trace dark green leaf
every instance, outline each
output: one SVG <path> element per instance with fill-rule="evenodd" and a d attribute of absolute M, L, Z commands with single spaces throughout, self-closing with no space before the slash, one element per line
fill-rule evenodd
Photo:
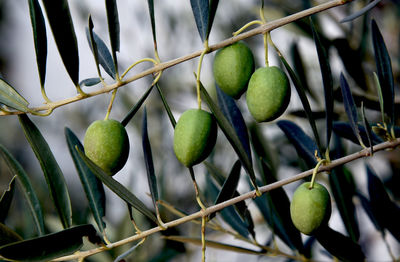
<path fill-rule="evenodd" d="M 46 180 L 50 194 L 57 211 L 62 224 L 65 229 L 72 225 L 72 215 L 71 204 L 68 191 L 63 174 L 56 160 L 43 136 L 33 122 L 29 119 L 27 115 L 23 114 L 18 116 L 26 137 L 32 148 L 40 164 Z"/>
<path fill-rule="evenodd" d="M 75 148 L 77 148 L 82 151 L 84 150 L 82 144 L 76 136 L 70 129 L 66 127 L 65 132 L 68 148 L 78 173 L 79 177 L 87 198 L 92 213 L 100 232 L 104 232 L 106 225 L 102 219 L 105 215 L 105 193 L 103 185 L 99 179 L 95 176 L 80 157 L 77 152 Z"/>
<path fill-rule="evenodd" d="M 219 212 L 222 218 L 238 233 L 242 236 L 246 238 L 248 237 L 249 233 L 248 228 L 246 224 L 238 214 L 234 208 L 233 206 L 228 206 Z M 211 179 L 208 180 L 207 187 L 211 198 L 215 199 L 214 203 L 215 202 L 217 198 L 218 192 L 219 191 L 217 187 Z"/>
<path fill-rule="evenodd" d="M 142 145 L 147 174 L 148 182 L 152 199 L 153 201 L 154 207 L 158 208 L 157 207 L 157 201 L 159 200 L 157 184 L 157 181 L 155 173 L 153 160 L 151 146 L 150 141 L 148 136 L 147 123 L 147 114 L 146 107 L 144 107 L 142 126 Z"/>
<path fill-rule="evenodd" d="M 0 224 L 0 246 L 2 246 L 13 242 L 20 241 L 22 240 L 21 236 L 19 236 L 16 232 L 5 225 L 1 223 Z"/>
<path fill-rule="evenodd" d="M 79 82 L 79 61 L 78 48 L 77 41 L 71 16 L 69 6 L 67 0 L 60 0 L 56 1 L 52 0 L 43 0 L 43 5 L 44 5 L 49 23 L 52 30 L 55 41 L 63 62 L 69 75 L 76 87 Z"/>
<path fill-rule="evenodd" d="M 302 104 L 308 119 L 314 135 L 318 149 L 322 152 L 322 148 L 321 145 L 317 128 L 313 116 L 309 102 L 305 93 L 305 89 L 295 73 L 286 60 L 281 54 L 279 57 L 284 65 L 292 81 L 293 82 Z"/>
<path fill-rule="evenodd" d="M 29 103 L 10 85 L 7 82 L 0 78 L 0 103 L 20 111 L 25 112 L 29 112 L 29 108 L 27 107 Z"/>
<path fill-rule="evenodd" d="M 367 146 L 370 147 L 371 147 L 371 155 L 373 155 L 373 149 L 372 136 L 372 132 L 371 127 L 366 117 L 364 106 L 363 103 L 361 107 L 361 112 L 362 120 L 366 136 L 367 136 L 367 142 L 368 140 Z"/>
<path fill-rule="evenodd" d="M 333 170 L 329 176 L 329 182 L 332 194 L 347 232 L 350 237 L 353 241 L 357 242 L 360 236 L 357 219 L 355 206 L 353 202 L 353 198 L 355 194 L 355 187 L 354 182 L 349 178 L 353 175 L 346 170 L 345 171 L 343 167 L 339 167 Z"/>
<path fill-rule="evenodd" d="M 347 116 L 349 120 L 349 123 L 355 136 L 356 136 L 358 140 L 360 145 L 364 145 L 364 144 L 361 138 L 360 133 L 358 126 L 358 117 L 357 108 L 354 102 L 351 91 L 346 79 L 343 74 L 344 73 L 341 73 L 340 78 L 340 85 L 342 93 L 344 106 Z"/>
<path fill-rule="evenodd" d="M 364 210 L 373 224 L 374 224 L 375 228 L 383 234 L 381 235 L 385 235 L 384 227 L 375 217 L 373 213 L 369 199 L 367 198 L 359 192 L 357 192 L 357 196 Z"/>
<path fill-rule="evenodd" d="M 310 16 L 310 22 L 313 34 L 315 44 L 317 51 L 323 82 L 325 98 L 326 122 L 326 148 L 329 148 L 329 144 L 331 137 L 332 132 L 333 116 L 334 103 L 333 94 L 333 83 L 332 74 L 329 61 L 329 57 L 326 51 L 326 49 L 321 40 L 318 34 L 315 29 L 313 21 Z"/>
<path fill-rule="evenodd" d="M 360 144 L 358 138 L 355 136 L 349 123 L 345 122 L 334 122 L 333 127 L 334 132 L 339 136 L 347 139 L 359 145 Z M 360 135 L 364 143 L 368 143 L 368 140 L 364 126 L 358 125 L 358 130 L 360 131 Z M 371 141 L 373 145 L 375 145 L 383 142 L 383 140 L 379 137 L 373 133 L 371 133 Z"/>
<path fill-rule="evenodd" d="M 86 156 L 81 150 L 77 149 L 79 155 L 86 164 L 96 176 L 108 187 L 123 200 L 130 205 L 136 209 L 141 213 L 156 223 L 158 223 L 156 217 L 153 212 L 146 207 L 143 202 L 139 200 L 136 196 L 125 187 L 106 173 L 99 167 L 95 164 L 88 158 Z"/>
<path fill-rule="evenodd" d="M 120 48 L 120 27 L 119 22 L 117 5 L 116 0 L 105 0 L 107 16 L 109 34 L 110 38 L 111 47 L 114 64 L 114 68 L 118 71 L 118 63 L 117 59 L 116 52 L 119 52 Z"/>
<path fill-rule="evenodd" d="M 371 210 L 375 218 L 379 223 L 379 224 L 385 228 L 400 242 L 400 225 L 398 222 L 400 218 L 400 209 L 390 198 L 382 182 L 375 173 L 370 166 L 367 165 L 368 185 L 368 189 L 370 200 Z"/>
<path fill-rule="evenodd" d="M 333 39 L 332 43 L 335 47 L 341 59 L 346 70 L 356 83 L 361 89 L 366 90 L 367 88 L 366 79 L 362 64 L 364 63 L 361 55 L 360 50 L 357 50 L 350 46 L 349 41 L 345 38 Z"/>
<path fill-rule="evenodd" d="M 140 108 L 149 95 L 153 88 L 153 86 L 151 86 L 143 95 L 140 99 L 128 113 L 125 117 L 121 122 L 122 125 L 125 126 L 126 126 L 136 113 Z"/>
<path fill-rule="evenodd" d="M 154 10 L 154 0 L 147 0 L 149 12 L 151 24 L 153 37 L 153 41 L 155 50 L 157 50 L 157 46 L 156 31 L 155 19 Z"/>
<path fill-rule="evenodd" d="M 374 0 L 367 5 L 358 11 L 346 17 L 339 22 L 342 23 L 343 23 L 351 21 L 363 15 L 369 11 L 377 5 L 381 0 Z"/>
<path fill-rule="evenodd" d="M 267 199 L 269 204 L 266 206 L 269 210 L 270 214 L 272 213 L 274 223 L 269 225 L 276 229 L 281 230 L 278 234 L 287 245 L 293 249 L 298 249 L 302 254 L 303 250 L 303 246 L 300 232 L 297 230 L 293 224 L 290 213 L 290 202 L 288 197 L 286 193 L 282 187 L 280 187 L 265 193 Z M 261 159 L 262 173 L 265 179 L 267 184 L 271 184 L 277 181 L 266 163 Z M 274 224 L 278 223 L 280 224 L 275 228 Z"/>
<path fill-rule="evenodd" d="M 43 87 L 45 83 L 46 70 L 47 52 L 47 37 L 45 23 L 42 11 L 38 1 L 36 0 L 29 0 L 29 4 L 30 16 L 32 26 L 34 42 L 35 46 L 36 58 L 39 74 L 40 82 L 41 86 Z"/>
<path fill-rule="evenodd" d="M 8 259 L 23 261 L 48 261 L 55 258 L 73 253 L 81 248 L 83 244 L 82 237 L 88 237 L 91 242 L 96 244 L 100 244 L 101 240 L 97 235 L 95 228 L 89 224 L 72 227 L 58 232 L 35 238 L 12 243 L 4 246 L 0 247 L 0 255 Z"/>
<path fill-rule="evenodd" d="M 352 240 L 348 237 L 332 229 L 328 226 L 324 226 L 318 230 L 316 237 L 318 241 L 331 255 L 335 257 L 341 261 L 355 262 L 360 261 L 365 261 L 365 256 L 362 250 L 360 245 Z"/>
<path fill-rule="evenodd" d="M 109 50 L 104 42 L 92 29 L 86 28 L 86 33 L 87 39 L 93 54 L 94 54 L 96 62 L 100 64 L 108 75 L 115 79 L 116 75 L 116 69 L 114 64 L 113 59 Z M 93 45 L 91 39 L 92 35 L 95 45 Z M 98 62 L 96 59 L 97 56 Z"/>
<path fill-rule="evenodd" d="M 0 199 L 0 223 L 4 223 L 4 222 L 7 217 L 11 204 L 14 195 L 15 189 L 15 177 L 17 176 L 14 176 L 9 184 L 9 186 L 7 190 L 3 192 L 3 193 Z"/>
<path fill-rule="evenodd" d="M 209 17 L 207 31 L 207 37 L 206 37 L 208 40 L 209 34 L 210 34 L 213 23 L 218 6 L 219 2 L 219 0 L 210 0 L 209 5 Z"/>
<path fill-rule="evenodd" d="M 200 37 L 203 42 L 208 38 L 207 32 L 208 28 L 209 18 L 210 13 L 209 12 L 209 0 L 190 0 L 192 10 L 195 20 Z"/>
<path fill-rule="evenodd" d="M 217 105 L 214 102 L 202 84 L 200 82 L 200 89 L 210 109 L 213 113 L 216 119 L 218 124 L 232 146 L 237 154 L 242 163 L 242 164 L 250 178 L 254 187 L 256 187 L 256 183 L 255 174 L 253 169 L 251 160 L 249 159 L 247 154 L 235 130 L 231 125 Z"/>
<path fill-rule="evenodd" d="M 160 87 L 158 83 L 157 82 L 156 86 L 159 94 L 162 100 L 164 107 L 166 110 L 171 123 L 173 127 L 174 129 L 176 125 L 176 121 L 173 115 L 169 105 L 168 104 L 163 93 L 161 88 Z"/>
<path fill-rule="evenodd" d="M 254 225 L 251 215 L 245 202 L 246 201 L 240 201 L 234 205 L 235 208 L 238 213 L 247 225 L 247 228 L 250 233 L 255 238 Z M 206 161 L 202 162 L 204 163 L 208 171 L 219 185 L 219 186 L 223 186 L 224 182 L 225 184 L 226 179 L 225 175 L 220 172 L 214 165 Z M 239 196 L 239 194 L 236 190 L 231 197 L 235 197 Z M 235 170 L 237 167 L 234 166 L 231 171 L 231 172 Z"/>
<path fill-rule="evenodd" d="M 374 19 L 371 23 L 372 33 L 372 37 L 375 54 L 375 58 L 378 76 L 382 92 L 384 107 L 384 111 L 391 121 L 391 125 L 395 123 L 394 100 L 394 80 L 392 71 L 391 60 L 383 38 L 377 25 Z"/>
<path fill-rule="evenodd" d="M 228 177 L 224 182 L 220 191 L 214 203 L 214 205 L 225 201 L 233 197 L 233 196 L 236 191 L 237 186 L 240 178 L 240 175 L 241 165 L 239 160 L 237 160 L 232 168 L 232 169 Z M 215 213 L 213 213 L 209 215 L 209 220 L 211 220 L 215 215 Z"/>
<path fill-rule="evenodd" d="M 309 167 L 314 167 L 317 163 L 316 156 L 315 158 L 315 153 L 318 149 L 314 141 L 298 126 L 295 123 L 288 120 L 281 120 L 277 122 L 277 124 L 285 134 L 291 143 L 295 148 L 299 156 L 300 157 L 305 160 Z"/>
<path fill-rule="evenodd" d="M 2 155 L 13 174 L 16 174 L 18 179 L 19 184 L 22 188 L 22 191 L 28 203 L 28 205 L 32 214 L 37 231 L 39 235 L 43 235 L 45 233 L 44 224 L 44 220 L 42 211 L 39 200 L 33 188 L 28 176 L 22 167 L 17 161 L 7 150 L 4 146 L 0 145 L 0 154 Z"/>
<path fill-rule="evenodd" d="M 251 153 L 247 128 L 243 117 L 233 98 L 226 94 L 217 86 L 216 87 L 218 100 L 218 104 L 221 109 L 224 115 L 230 123 L 235 130 L 251 162 Z"/>
<path fill-rule="evenodd" d="M 101 82 L 100 78 L 96 77 L 94 78 L 88 78 L 83 80 L 78 84 L 81 86 L 93 86 Z"/>

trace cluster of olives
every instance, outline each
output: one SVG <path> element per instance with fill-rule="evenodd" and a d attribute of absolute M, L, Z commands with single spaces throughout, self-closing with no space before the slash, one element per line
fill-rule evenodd
<path fill-rule="evenodd" d="M 318 183 L 314 183 L 313 187 L 310 187 L 311 182 L 306 182 L 302 184 L 295 190 L 290 207 L 290 212 L 292 221 L 296 228 L 301 232 L 307 235 L 312 235 L 318 231 L 318 229 L 326 225 L 330 219 L 331 213 L 331 201 L 329 193 L 326 188 L 322 185 Z"/>
<path fill-rule="evenodd" d="M 256 121 L 261 122 L 271 121 L 279 117 L 286 109 L 289 103 L 291 93 L 289 80 L 286 75 L 279 67 L 273 66 L 258 68 L 255 72 L 254 58 L 250 49 L 242 42 L 238 42 L 219 50 L 216 54 L 213 67 L 213 71 L 216 82 L 222 91 L 236 99 L 240 98 L 247 88 L 246 100 L 249 111 Z"/>

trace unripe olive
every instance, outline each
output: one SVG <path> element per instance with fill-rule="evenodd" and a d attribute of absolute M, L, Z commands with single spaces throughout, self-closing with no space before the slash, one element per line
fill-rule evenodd
<path fill-rule="evenodd" d="M 290 207 L 291 218 L 296 228 L 301 232 L 307 235 L 311 235 L 317 231 L 320 227 L 327 224 L 329 220 L 331 213 L 331 201 L 329 193 L 326 188 L 322 185 L 315 182 L 313 188 L 310 189 L 310 182 L 306 182 L 302 184 L 295 190 Z"/>
<path fill-rule="evenodd" d="M 177 123 L 174 132 L 174 141 L 173 146 L 176 157 L 184 166 L 190 167 L 203 161 L 211 152 L 216 142 L 217 132 L 217 126 L 216 121 L 213 115 L 201 109 L 189 109 L 182 114 Z"/>
<path fill-rule="evenodd" d="M 115 120 L 109 119 L 107 120 L 98 120 L 93 122 L 88 128 L 85 134 L 84 141 L 84 149 L 86 156 L 110 175 L 113 175 L 121 169 L 125 164 L 129 154 L 129 141 L 127 133 L 123 125 Z"/>
<path fill-rule="evenodd" d="M 214 59 L 213 70 L 215 80 L 218 85 L 225 93 L 234 98 L 237 99 L 244 93 L 247 87 L 247 84 L 254 70 L 254 58 L 250 49 L 243 42 L 237 42 L 221 49 L 217 52 Z"/>
<path fill-rule="evenodd" d="M 249 111 L 256 121 L 261 122 L 271 121 L 281 116 L 288 106 L 291 93 L 289 80 L 286 75 L 279 67 L 272 66 L 270 67 L 265 67 L 257 69 L 252 75 L 249 82 L 246 96 L 246 100 Z"/>

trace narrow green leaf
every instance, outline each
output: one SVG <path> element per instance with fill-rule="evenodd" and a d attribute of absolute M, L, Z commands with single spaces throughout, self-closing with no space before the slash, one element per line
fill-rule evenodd
<path fill-rule="evenodd" d="M 0 145 L 0 153 L 5 160 L 12 173 L 17 175 L 18 181 L 30 209 L 37 231 L 39 235 L 43 235 L 45 232 L 43 215 L 39 200 L 35 191 L 34 190 L 32 185 L 28 176 L 20 164 L 7 150 L 4 146 Z"/>
<path fill-rule="evenodd" d="M 65 229 L 72 225 L 72 215 L 71 204 L 68 191 L 63 174 L 46 141 L 38 129 L 26 114 L 18 115 L 20 123 L 23 128 L 25 135 L 33 150 L 40 164 L 46 180 L 50 194 L 57 211 L 62 224 Z"/>
<path fill-rule="evenodd" d="M 37 0 L 29 0 L 29 5 L 30 17 L 32 26 L 34 42 L 35 46 L 36 58 L 39 74 L 40 82 L 41 86 L 44 87 L 45 81 L 46 72 L 47 50 L 47 36 L 46 31 L 45 22 L 41 8 Z"/>
<path fill-rule="evenodd" d="M 385 228 L 400 242 L 400 226 L 398 222 L 400 218 L 400 207 L 396 203 L 392 201 L 385 188 L 382 182 L 378 177 L 371 167 L 368 164 L 366 167 L 367 171 L 368 181 L 368 189 L 370 200 L 371 210 L 375 218 L 379 223 L 379 224 Z"/>
<path fill-rule="evenodd" d="M 353 99 L 351 91 L 346 79 L 343 74 L 344 73 L 341 73 L 340 78 L 340 85 L 342 93 L 345 110 L 349 120 L 349 123 L 355 136 L 356 136 L 361 146 L 365 145 L 364 144 L 361 138 L 360 133 L 358 126 L 358 120 L 357 109 Z"/>
<path fill-rule="evenodd" d="M 5 191 L 3 193 L 0 199 L 0 223 L 4 223 L 4 222 L 7 217 L 11 204 L 14 195 L 15 189 L 15 180 L 16 176 L 14 176 L 10 182 L 9 185 L 8 189 Z"/>
<path fill-rule="evenodd" d="M 176 121 L 173 115 L 169 105 L 168 104 L 164 95 L 161 88 L 160 87 L 158 83 L 157 82 L 156 86 L 159 94 L 162 100 L 164 107 L 167 112 L 168 116 L 173 127 L 174 129 L 176 125 Z"/>
<path fill-rule="evenodd" d="M 248 133 L 246 125 L 243 117 L 233 98 L 226 94 L 217 86 L 216 86 L 218 102 L 219 107 L 227 119 L 235 130 L 250 160 L 251 162 L 251 153 Z"/>
<path fill-rule="evenodd" d="M 206 240 L 206 246 L 209 247 L 223 250 L 227 251 L 231 251 L 239 253 L 249 254 L 256 255 L 261 255 L 260 251 L 256 251 L 244 248 L 226 244 L 221 243 L 213 241 Z M 180 236 L 166 236 L 163 238 L 170 240 L 176 241 L 184 243 L 189 243 L 201 246 L 202 244 L 201 239 L 191 238 Z"/>
<path fill-rule="evenodd" d="M 365 132 L 367 136 L 368 142 L 367 146 L 370 147 L 371 151 L 371 157 L 373 154 L 373 149 L 372 136 L 372 132 L 371 127 L 366 117 L 364 106 L 364 104 L 362 104 L 361 109 L 361 113 L 363 125 L 366 132 Z"/>
<path fill-rule="evenodd" d="M 254 227 L 254 223 L 245 201 L 241 201 L 237 203 L 234 206 L 236 210 L 242 219 L 247 225 L 247 228 L 250 233 L 254 238 L 255 236 Z M 202 162 L 204 163 L 208 171 L 218 184 L 219 186 L 223 186 L 226 180 L 226 176 L 219 171 L 214 165 L 206 161 Z M 239 194 L 238 191 L 235 191 L 232 197 L 236 197 L 240 195 Z M 234 165 L 235 169 L 233 168 L 232 168 L 231 172 L 237 168 L 239 168 Z"/>
<path fill-rule="evenodd" d="M 352 128 L 350 124 L 346 122 L 334 122 L 333 127 L 334 132 L 339 136 L 349 140 L 356 144 L 360 145 L 359 139 L 355 136 Z M 368 138 L 366 132 L 365 127 L 361 125 L 358 125 L 358 129 L 360 132 L 360 136 L 364 143 L 368 143 Z M 375 145 L 383 142 L 383 140 L 375 134 L 371 132 L 370 136 L 372 144 L 373 145 Z"/>
<path fill-rule="evenodd" d="M 105 216 L 105 193 L 103 185 L 99 179 L 95 176 L 80 157 L 75 149 L 75 147 L 82 151 L 84 150 L 82 144 L 76 136 L 70 129 L 66 127 L 65 130 L 65 134 L 68 147 L 70 153 L 76 168 L 82 185 L 84 190 L 92 213 L 100 232 L 104 232 L 106 226 L 102 218 Z"/>
<path fill-rule="evenodd" d="M 53 33 L 54 38 L 59 52 L 66 69 L 71 79 L 76 87 L 79 83 L 79 61 L 78 48 L 77 41 L 69 7 L 67 0 L 60 0 L 56 1 L 52 0 L 42 0 L 43 4 L 45 8 L 48 20 Z"/>
<path fill-rule="evenodd" d="M 96 78 L 88 78 L 81 81 L 80 81 L 79 85 L 82 86 L 93 86 L 101 82 L 100 78 L 98 77 L 94 77 Z"/>
<path fill-rule="evenodd" d="M 283 230 L 278 234 L 287 245 L 293 249 L 297 249 L 301 253 L 303 253 L 303 245 L 300 232 L 297 230 L 293 224 L 290 213 L 290 202 L 288 197 L 284 189 L 280 187 L 270 191 L 265 194 L 269 204 L 266 207 L 270 209 L 269 213 L 273 214 L 274 220 L 274 224 L 279 223 L 279 225 L 276 229 Z M 267 164 L 262 160 L 260 160 L 262 168 L 262 173 L 268 185 L 278 181 L 273 175 Z M 275 225 L 270 225 L 273 227 Z"/>
<path fill-rule="evenodd" d="M 153 88 L 153 86 L 151 86 L 143 95 L 140 99 L 128 113 L 125 117 L 121 122 L 122 125 L 125 126 L 126 126 L 136 113 L 140 108 L 151 92 Z"/>
<path fill-rule="evenodd" d="M 139 200 L 136 196 L 125 187 L 117 181 L 107 174 L 99 167 L 95 164 L 88 158 L 86 156 L 81 150 L 77 149 L 79 155 L 86 164 L 97 177 L 108 187 L 123 200 L 130 205 L 136 209 L 141 213 L 156 223 L 158 223 L 157 219 L 153 212 L 146 207 L 143 202 Z"/>
<path fill-rule="evenodd" d="M 243 165 L 252 182 L 252 183 L 256 190 L 258 190 L 256 184 L 256 180 L 254 171 L 251 160 L 249 159 L 247 154 L 235 130 L 231 125 L 217 105 L 214 102 L 202 84 L 200 82 L 200 89 L 210 109 L 214 115 L 216 119 L 218 124 L 232 146 L 237 154 Z"/>
<path fill-rule="evenodd" d="M 328 226 L 323 226 L 325 227 L 320 228 L 316 236 L 318 241 L 331 255 L 344 262 L 356 262 L 361 261 L 359 262 L 365 261 L 365 256 L 362 250 L 360 245 L 352 240 L 348 237 L 332 229 Z"/>
<path fill-rule="evenodd" d="M 239 159 L 234 164 L 230 173 L 226 180 L 225 180 L 219 193 L 214 203 L 214 205 L 220 203 L 229 199 L 233 197 L 234 193 L 237 192 L 236 189 L 240 178 L 240 174 L 241 166 Z M 209 220 L 210 220 L 214 217 L 216 213 L 213 213 L 209 215 Z"/>
<path fill-rule="evenodd" d="M 209 12 L 208 25 L 206 35 L 206 39 L 208 39 L 210 33 L 212 28 L 213 23 L 218 6 L 219 2 L 219 0 L 210 0 L 209 5 Z"/>
<path fill-rule="evenodd" d="M 383 225 L 376 219 L 372 210 L 371 203 L 369 199 L 359 192 L 357 192 L 357 196 L 364 210 L 373 224 L 377 230 L 381 232 L 382 236 L 385 236 L 384 225 Z"/>
<path fill-rule="evenodd" d="M 325 99 L 326 124 L 326 148 L 329 148 L 330 139 L 331 139 L 333 120 L 334 101 L 333 96 L 333 82 L 331 69 L 329 61 L 329 57 L 323 44 L 314 26 L 313 21 L 310 16 L 310 22 L 313 34 L 313 36 L 318 56 L 323 82 Z"/>
<path fill-rule="evenodd" d="M 154 6 L 154 0 L 147 0 L 148 6 L 150 18 L 152 30 L 153 40 L 155 50 L 157 50 L 157 46 L 156 29 L 155 21 Z"/>
<path fill-rule="evenodd" d="M 154 206 L 157 210 L 157 202 L 159 199 L 157 184 L 157 181 L 155 173 L 153 160 L 151 147 L 150 142 L 148 135 L 147 124 L 147 114 L 146 107 L 144 107 L 143 119 L 142 124 L 142 145 L 147 174 L 148 182 L 152 199 L 153 201 Z"/>
<path fill-rule="evenodd" d="M 286 60 L 282 55 L 278 55 L 284 65 L 292 81 L 293 82 L 302 104 L 308 119 L 314 135 L 317 145 L 318 148 L 320 152 L 323 152 L 322 149 L 318 132 L 316 125 L 309 102 L 305 93 L 305 90 L 302 84 L 299 80 L 297 76 Z"/>
<path fill-rule="evenodd" d="M 29 112 L 29 108 L 27 107 L 29 103 L 10 85 L 4 80 L 0 78 L 0 103 L 20 111 L 25 112 Z"/>
<path fill-rule="evenodd" d="M 95 228 L 89 224 L 72 227 L 58 232 L 35 238 L 16 242 L 0 247 L 0 255 L 8 259 L 22 261 L 48 261 L 55 258 L 73 253 L 81 248 L 83 244 L 82 237 L 88 237 L 91 242 L 95 244 L 100 244 L 101 240 L 97 235 Z"/>
<path fill-rule="evenodd" d="M 374 77 L 374 81 L 376 85 L 377 89 L 378 96 L 380 109 L 381 115 L 382 120 L 381 118 L 382 124 L 385 120 L 384 101 L 383 98 L 382 88 L 380 84 L 379 79 L 376 73 L 374 71 L 373 75 Z"/>
<path fill-rule="evenodd" d="M 103 40 L 91 29 L 93 28 L 86 28 L 86 33 L 87 39 L 93 54 L 94 54 L 95 59 L 96 63 L 100 64 L 108 75 L 115 79 L 116 75 L 116 69 L 110 52 Z"/>
<path fill-rule="evenodd" d="M 313 140 L 298 126 L 295 123 L 288 120 L 281 120 L 277 122 L 278 127 L 284 132 L 288 139 L 295 148 L 299 156 L 300 157 L 305 160 L 309 167 L 315 167 L 317 161 L 315 155 L 316 150 L 317 152 L 317 146 Z"/>
<path fill-rule="evenodd" d="M 22 239 L 22 237 L 20 236 L 13 230 L 2 223 L 0 223 L 0 246 L 1 246 L 14 242 L 21 241 Z"/>
<path fill-rule="evenodd" d="M 374 19 L 371 22 L 372 36 L 373 44 L 374 48 L 377 71 L 380 84 L 382 90 L 382 94 L 384 105 L 384 111 L 388 117 L 391 122 L 389 123 L 394 124 L 395 122 L 394 97 L 394 80 L 392 71 L 391 60 L 383 38 L 381 33 Z"/>
<path fill-rule="evenodd" d="M 358 11 L 346 17 L 339 22 L 342 23 L 343 23 L 351 21 L 365 14 L 377 5 L 381 0 L 374 0 L 372 1 L 364 7 Z"/>
<path fill-rule="evenodd" d="M 190 0 L 192 10 L 195 20 L 196 24 L 200 37 L 203 43 L 207 38 L 207 32 L 209 25 L 209 14 L 210 16 L 209 9 L 209 0 Z"/>
<path fill-rule="evenodd" d="M 117 59 L 116 52 L 119 52 L 120 48 L 120 28 L 118 14 L 118 10 L 116 0 L 105 0 L 107 16 L 109 34 L 110 38 L 111 47 L 114 64 L 114 66 L 117 72 L 118 72 L 118 63 Z"/>

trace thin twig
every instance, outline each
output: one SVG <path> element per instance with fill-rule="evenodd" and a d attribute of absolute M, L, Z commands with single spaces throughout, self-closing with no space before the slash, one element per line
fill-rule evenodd
<path fill-rule="evenodd" d="M 192 53 L 166 62 L 160 63 L 129 78 L 117 82 L 95 91 L 89 93 L 85 93 L 85 95 L 79 94 L 77 96 L 45 104 L 44 105 L 32 108 L 31 111 L 47 111 L 51 112 L 56 108 L 72 103 L 91 97 L 106 93 L 132 82 L 149 75 L 160 72 L 166 69 L 197 57 L 203 53 L 204 49 Z M 208 52 L 212 52 L 219 49 L 244 39 L 257 35 L 266 33 L 295 21 L 326 10 L 335 7 L 349 3 L 355 0 L 333 0 L 299 12 L 267 23 L 248 31 L 215 44 L 209 46 Z M 0 116 L 2 115 L 23 114 L 24 112 L 17 111 L 11 112 L 0 111 Z"/>
<path fill-rule="evenodd" d="M 218 211 L 242 201 L 253 198 L 255 195 L 255 191 L 253 190 L 228 200 L 186 216 L 166 223 L 165 226 L 169 228 L 177 226 L 193 220 L 198 219 Z M 72 255 L 62 257 L 52 260 L 55 261 L 64 261 L 77 259 L 82 257 L 86 257 L 138 240 L 163 230 L 162 228 L 158 226 L 124 239 L 105 246 L 82 252 L 78 252 Z M 332 170 L 334 168 L 364 157 L 368 157 L 370 149 L 366 147 L 365 149 L 341 158 L 332 161 L 328 164 L 321 166 L 318 170 L 318 172 L 324 172 Z M 302 179 L 313 174 L 314 169 L 311 169 L 288 178 L 280 180 L 274 183 L 259 187 L 260 192 L 264 193 L 291 183 Z M 377 152 L 389 149 L 394 149 L 400 145 L 400 138 L 379 144 L 374 146 L 374 152 Z"/>

